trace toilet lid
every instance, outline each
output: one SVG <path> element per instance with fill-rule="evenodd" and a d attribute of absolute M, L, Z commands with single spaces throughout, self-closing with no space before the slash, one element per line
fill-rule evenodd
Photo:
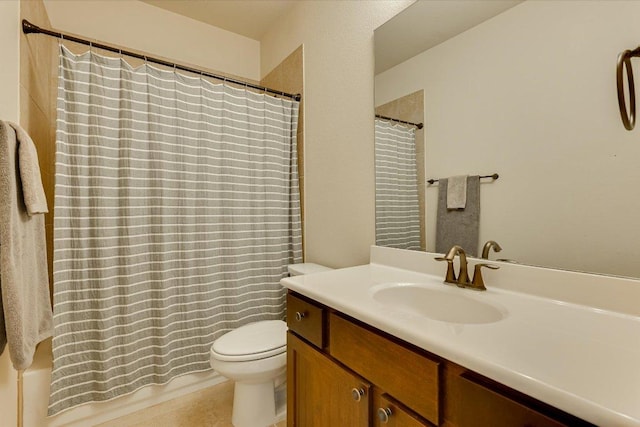
<path fill-rule="evenodd" d="M 248 324 L 240 327 L 227 333 L 215 341 L 212 346 L 212 352 L 216 354 L 220 360 L 254 360 L 269 357 L 286 351 L 286 336 L 287 326 L 285 322 L 280 320 L 270 320 L 268 321 L 260 321 Z"/>

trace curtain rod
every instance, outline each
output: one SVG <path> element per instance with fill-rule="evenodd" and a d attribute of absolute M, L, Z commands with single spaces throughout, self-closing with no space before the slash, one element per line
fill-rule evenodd
<path fill-rule="evenodd" d="M 95 43 L 91 41 L 54 31 L 41 28 L 31 23 L 27 19 L 22 19 L 22 29 L 25 34 L 36 33 L 40 33 L 57 38 L 82 44 L 116 53 L 133 57 L 172 68 L 193 73 L 251 88 L 270 93 L 276 95 L 291 98 L 297 101 L 301 100 L 301 94 L 292 94 L 249 83 L 218 75 L 201 70 L 156 58 L 125 50 L 100 43 Z"/>
<path fill-rule="evenodd" d="M 410 125 L 415 126 L 419 129 L 420 129 L 424 128 L 422 123 L 414 123 L 397 119 L 376 114 L 375 117 L 381 119 L 388 120 L 396 122 Z"/>

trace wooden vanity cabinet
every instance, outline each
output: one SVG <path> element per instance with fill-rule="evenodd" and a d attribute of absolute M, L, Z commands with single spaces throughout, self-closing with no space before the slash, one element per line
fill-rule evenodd
<path fill-rule="evenodd" d="M 434 425 L 398 401 L 403 398 L 422 412 L 437 419 L 438 415 L 438 364 L 385 339 L 318 304 L 304 297 L 290 292 L 287 297 L 287 321 L 289 328 L 287 343 L 287 407 L 289 427 L 378 426 L 431 427 Z M 414 381 L 402 380 L 410 373 Z M 375 388 L 370 384 L 372 380 L 377 381 Z M 414 375 L 413 369 L 420 371 Z M 398 364 L 403 359 L 406 363 Z"/>
<path fill-rule="evenodd" d="M 287 403 L 288 427 L 358 427 L 363 426 L 420 427 L 435 426 L 458 427 L 532 427 L 591 426 L 591 424 L 389 335 L 295 293 L 290 291 L 288 295 Z"/>
<path fill-rule="evenodd" d="M 288 426 L 311 427 L 341 426 L 368 427 L 371 401 L 370 384 L 349 370 L 327 357 L 322 351 L 325 345 L 326 309 L 303 297 L 289 293 L 287 297 L 287 321 L 289 329 L 287 336 L 287 402 Z"/>
<path fill-rule="evenodd" d="M 292 332 L 288 332 L 287 349 L 287 369 L 288 383 L 287 398 L 288 426 L 311 427 L 347 426 L 352 427 L 368 427 L 371 407 L 371 396 L 370 385 L 359 377 L 340 366 L 317 350 L 297 337 Z"/>

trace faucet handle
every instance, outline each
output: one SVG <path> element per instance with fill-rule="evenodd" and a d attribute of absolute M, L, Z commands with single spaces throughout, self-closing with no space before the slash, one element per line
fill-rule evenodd
<path fill-rule="evenodd" d="M 437 261 L 445 261 L 448 263 L 446 276 L 445 278 L 445 282 L 448 283 L 456 284 L 457 282 L 455 275 L 453 263 L 453 259 L 448 259 L 444 257 L 438 257 L 434 258 Z"/>
<path fill-rule="evenodd" d="M 475 265 L 474 269 L 474 273 L 471 286 L 472 289 L 481 290 L 486 290 L 484 282 L 481 271 L 482 267 L 490 268 L 495 270 L 501 267 L 491 264 L 484 263 L 480 263 Z"/>

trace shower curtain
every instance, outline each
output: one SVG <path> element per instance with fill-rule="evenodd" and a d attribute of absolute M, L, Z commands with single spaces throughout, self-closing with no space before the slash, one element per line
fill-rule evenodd
<path fill-rule="evenodd" d="M 375 119 L 375 126 L 376 226 L 376 245 L 404 249 L 420 250 L 420 216 L 415 145 L 415 128 L 379 119 Z"/>
<path fill-rule="evenodd" d="M 121 58 L 107 58 L 91 52 L 76 56 L 61 45 L 59 68 L 54 243 L 54 359 L 49 410 L 50 415 L 86 402 L 108 400 L 151 384 L 163 384 L 181 374 L 209 370 L 209 347 L 217 337 L 250 321 L 284 318 L 286 294 L 278 282 L 286 273 L 287 264 L 301 261 L 301 227 L 297 169 L 296 138 L 298 102 L 265 95 L 150 66 L 132 67 Z"/>

